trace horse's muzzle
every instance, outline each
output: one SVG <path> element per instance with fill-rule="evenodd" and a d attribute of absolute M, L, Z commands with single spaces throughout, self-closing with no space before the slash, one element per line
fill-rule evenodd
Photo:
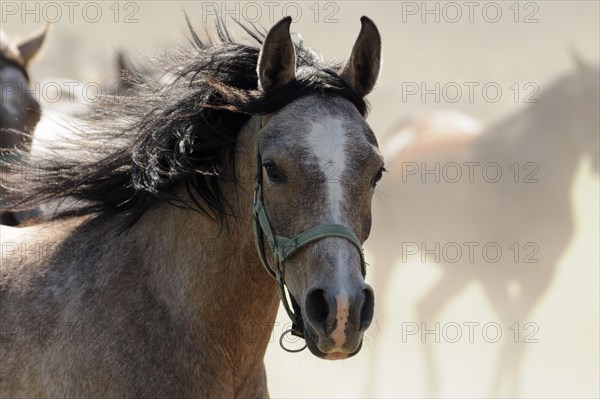
<path fill-rule="evenodd" d="M 362 342 L 363 333 L 371 324 L 374 311 L 374 296 L 372 288 L 363 282 L 352 290 L 341 288 L 312 287 L 308 289 L 304 298 L 303 312 L 306 335 L 307 346 L 315 356 L 333 360 L 347 358 L 359 352 Z"/>

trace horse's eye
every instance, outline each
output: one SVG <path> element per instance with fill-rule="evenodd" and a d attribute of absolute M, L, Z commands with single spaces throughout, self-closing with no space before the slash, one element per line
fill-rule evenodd
<path fill-rule="evenodd" d="M 284 180 L 283 174 L 282 174 L 277 166 L 274 162 L 270 161 L 267 161 L 263 163 L 267 176 L 271 182 L 280 182 Z"/>
<path fill-rule="evenodd" d="M 385 168 L 385 167 L 382 166 L 378 171 L 373 178 L 372 183 L 373 186 L 375 186 L 381 179 L 383 175 L 383 173 L 387 171 Z"/>

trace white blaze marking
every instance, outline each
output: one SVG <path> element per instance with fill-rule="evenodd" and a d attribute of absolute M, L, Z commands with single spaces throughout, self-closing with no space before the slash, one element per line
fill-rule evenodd
<path fill-rule="evenodd" d="M 334 341 L 336 347 L 339 348 L 343 346 L 345 342 L 346 338 L 345 330 L 349 315 L 350 311 L 350 306 L 347 292 L 343 289 L 336 297 L 336 302 L 337 306 L 336 313 L 337 324 L 336 328 L 331 337 Z"/>
<path fill-rule="evenodd" d="M 328 212 L 332 223 L 344 224 L 344 217 L 342 213 L 344 198 L 344 190 L 342 179 L 345 172 L 347 159 L 346 149 L 347 143 L 346 131 L 342 119 L 327 116 L 313 123 L 307 136 L 307 141 L 311 152 L 318 160 L 319 167 L 326 177 Z M 341 348 L 347 339 L 345 331 L 350 312 L 350 307 L 348 294 L 344 288 L 344 282 L 350 274 L 347 252 L 355 249 L 343 239 L 337 240 L 338 246 L 335 269 L 337 277 L 337 285 L 340 289 L 340 293 L 336 297 L 336 314 L 337 326 L 331 337 L 335 341 L 335 348 Z"/>
<path fill-rule="evenodd" d="M 327 181 L 327 191 L 329 211 L 334 223 L 343 223 L 341 212 L 342 208 L 343 196 L 342 178 L 346 165 L 346 137 L 344 127 L 341 119 L 330 117 L 324 117 L 312 125 L 307 139 L 312 154 L 317 157 L 321 171 L 325 174 Z"/>

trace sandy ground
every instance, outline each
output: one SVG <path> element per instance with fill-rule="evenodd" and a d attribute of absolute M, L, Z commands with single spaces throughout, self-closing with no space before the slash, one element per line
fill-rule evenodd
<path fill-rule="evenodd" d="M 261 24 L 267 27 L 282 16 L 285 8 L 293 15 L 299 9 L 293 29 L 303 34 L 304 40 L 327 57 L 341 60 L 346 57 L 359 30 L 359 17 L 365 13 L 377 23 L 383 36 L 384 66 L 377 89 L 370 97 L 372 110 L 369 121 L 380 138 L 385 137 L 399 120 L 406 116 L 438 109 L 456 109 L 471 115 L 484 123 L 490 123 L 522 107 L 523 97 L 531 93 L 522 86 L 529 81 L 540 87 L 575 67 L 567 48 L 571 44 L 587 61 L 599 63 L 599 3 L 592 1 L 557 1 L 477 3 L 470 22 L 468 8 L 458 1 L 461 17 L 455 22 L 457 11 L 440 2 L 375 2 L 295 2 L 275 2 L 272 19 L 266 2 L 257 2 Z M 592 175 L 584 162 L 571 193 L 574 202 L 578 229 L 560 263 L 551 288 L 530 319 L 540 327 L 535 336 L 540 342 L 514 345 L 528 345 L 523 367 L 520 395 L 524 397 L 599 397 L 599 243 L 598 178 Z M 387 297 L 378 299 L 376 314 L 385 315 L 385 323 L 377 321 L 368 334 L 364 349 L 353 359 L 337 362 L 318 361 L 307 352 L 289 354 L 280 349 L 277 341 L 287 320 L 281 313 L 266 358 L 271 394 L 275 397 L 428 397 L 423 356 L 424 345 L 417 336 L 402 338 L 403 323 L 416 321 L 414 306 L 440 275 L 434 264 L 397 263 Z M 203 20 L 201 10 L 233 10 L 231 15 L 248 19 L 256 15 L 245 3 L 140 1 L 119 3 L 119 15 L 111 7 L 114 2 L 98 2 L 102 15 L 95 23 L 85 19 L 81 12 L 86 3 L 81 3 L 70 22 L 63 2 L 58 2 L 62 15 L 54 25 L 42 55 L 31 68 L 33 80 L 69 79 L 107 84 L 114 80 L 114 50 L 125 49 L 139 65 L 143 65 L 151 49 L 184 43 L 185 31 L 182 9 L 187 10 L 196 26 Z M 488 343 L 476 334 L 473 344 L 464 339 L 454 344 L 446 342 L 435 344 L 436 360 L 441 377 L 440 397 L 480 397 L 488 394 L 500 343 Z M 473 283 L 448 305 L 439 319 L 440 323 L 477 321 L 481 323 L 498 322 L 480 288 Z M 23 14 L 20 2 L 2 1 L 2 29 L 15 36 L 24 35 L 41 26 L 44 19 Z M 409 94 L 407 84 L 434 88 L 437 81 L 442 86 L 453 82 L 466 89 L 456 102 L 443 95 L 437 101 L 433 95 Z M 497 102 L 487 101 L 478 90 L 471 101 L 464 82 L 495 83 L 504 91 Z M 502 326 L 503 339 L 512 339 L 510 326 Z M 28 2 L 30 6 L 42 14 L 44 3 Z M 509 87 L 519 82 L 518 101 Z M 498 22 L 492 22 L 497 8 L 503 13 Z M 423 7 L 439 12 L 426 15 Z"/>

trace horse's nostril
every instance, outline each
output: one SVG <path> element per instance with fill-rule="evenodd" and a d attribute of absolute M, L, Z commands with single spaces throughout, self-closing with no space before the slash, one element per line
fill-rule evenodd
<path fill-rule="evenodd" d="M 360 330 L 363 331 L 367 329 L 370 325 L 372 321 L 374 313 L 374 295 L 372 289 L 366 287 L 363 291 L 363 296 L 364 296 L 362 305 L 360 313 Z"/>
<path fill-rule="evenodd" d="M 325 324 L 329 315 L 329 306 L 325 294 L 324 290 L 320 289 L 314 289 L 307 294 L 306 301 L 305 309 L 307 317 L 312 323 L 316 324 L 321 325 Z"/>

